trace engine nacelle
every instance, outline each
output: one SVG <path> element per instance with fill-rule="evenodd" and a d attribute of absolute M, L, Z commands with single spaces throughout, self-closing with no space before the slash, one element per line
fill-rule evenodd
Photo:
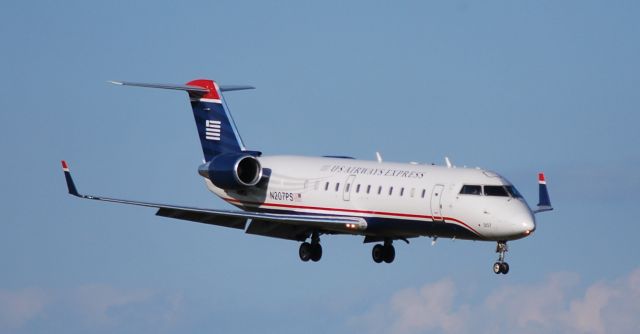
<path fill-rule="evenodd" d="M 204 176 L 210 179 L 214 185 L 222 189 L 240 189 L 254 186 L 258 184 L 262 177 L 262 168 L 260 162 L 253 156 L 240 153 L 225 153 L 214 157 L 211 161 L 199 167 L 199 173 Z"/>

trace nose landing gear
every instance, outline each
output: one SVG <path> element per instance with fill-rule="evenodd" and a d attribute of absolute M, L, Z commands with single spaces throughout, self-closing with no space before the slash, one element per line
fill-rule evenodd
<path fill-rule="evenodd" d="M 508 250 L 508 247 L 506 241 L 498 241 L 496 249 L 496 252 L 500 254 L 499 255 L 498 261 L 494 263 L 493 268 L 493 272 L 496 274 L 507 274 L 509 271 L 509 267 L 508 263 L 504 261 L 505 255 L 505 254 Z"/>

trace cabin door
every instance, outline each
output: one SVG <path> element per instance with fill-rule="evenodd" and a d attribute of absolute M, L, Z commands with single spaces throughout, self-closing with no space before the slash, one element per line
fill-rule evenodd
<path fill-rule="evenodd" d="M 444 185 L 439 184 L 434 186 L 431 196 L 431 210 L 432 216 L 434 221 L 443 221 L 442 208 L 442 194 L 444 189 Z"/>
<path fill-rule="evenodd" d="M 346 181 L 345 185 L 343 189 L 343 200 L 346 201 L 350 201 L 350 194 L 354 186 L 355 175 L 349 175 Z"/>

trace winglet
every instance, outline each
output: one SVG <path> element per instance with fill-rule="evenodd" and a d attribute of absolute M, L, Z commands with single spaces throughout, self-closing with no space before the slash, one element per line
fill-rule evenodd
<path fill-rule="evenodd" d="M 553 210 L 553 207 L 551 205 L 550 198 L 549 196 L 544 173 L 538 173 L 539 193 L 539 199 L 538 208 L 533 212 L 536 213 Z"/>
<path fill-rule="evenodd" d="M 68 193 L 74 196 L 80 197 L 80 194 L 79 194 L 72 178 L 70 172 L 67 162 L 64 159 L 60 162 L 62 163 L 62 167 L 65 177 L 68 190 Z"/>

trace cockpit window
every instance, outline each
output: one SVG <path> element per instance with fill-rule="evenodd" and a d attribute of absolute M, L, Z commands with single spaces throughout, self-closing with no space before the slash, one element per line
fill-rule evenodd
<path fill-rule="evenodd" d="M 509 195 L 506 190 L 503 186 L 484 186 L 484 194 L 488 196 L 497 196 L 508 197 Z"/>
<path fill-rule="evenodd" d="M 463 185 L 462 190 L 461 188 L 460 194 L 475 195 L 479 195 L 482 193 L 480 185 Z"/>
<path fill-rule="evenodd" d="M 507 191 L 511 196 L 511 197 L 516 198 L 522 198 L 522 196 L 518 191 L 513 185 L 507 185 L 505 187 Z"/>

